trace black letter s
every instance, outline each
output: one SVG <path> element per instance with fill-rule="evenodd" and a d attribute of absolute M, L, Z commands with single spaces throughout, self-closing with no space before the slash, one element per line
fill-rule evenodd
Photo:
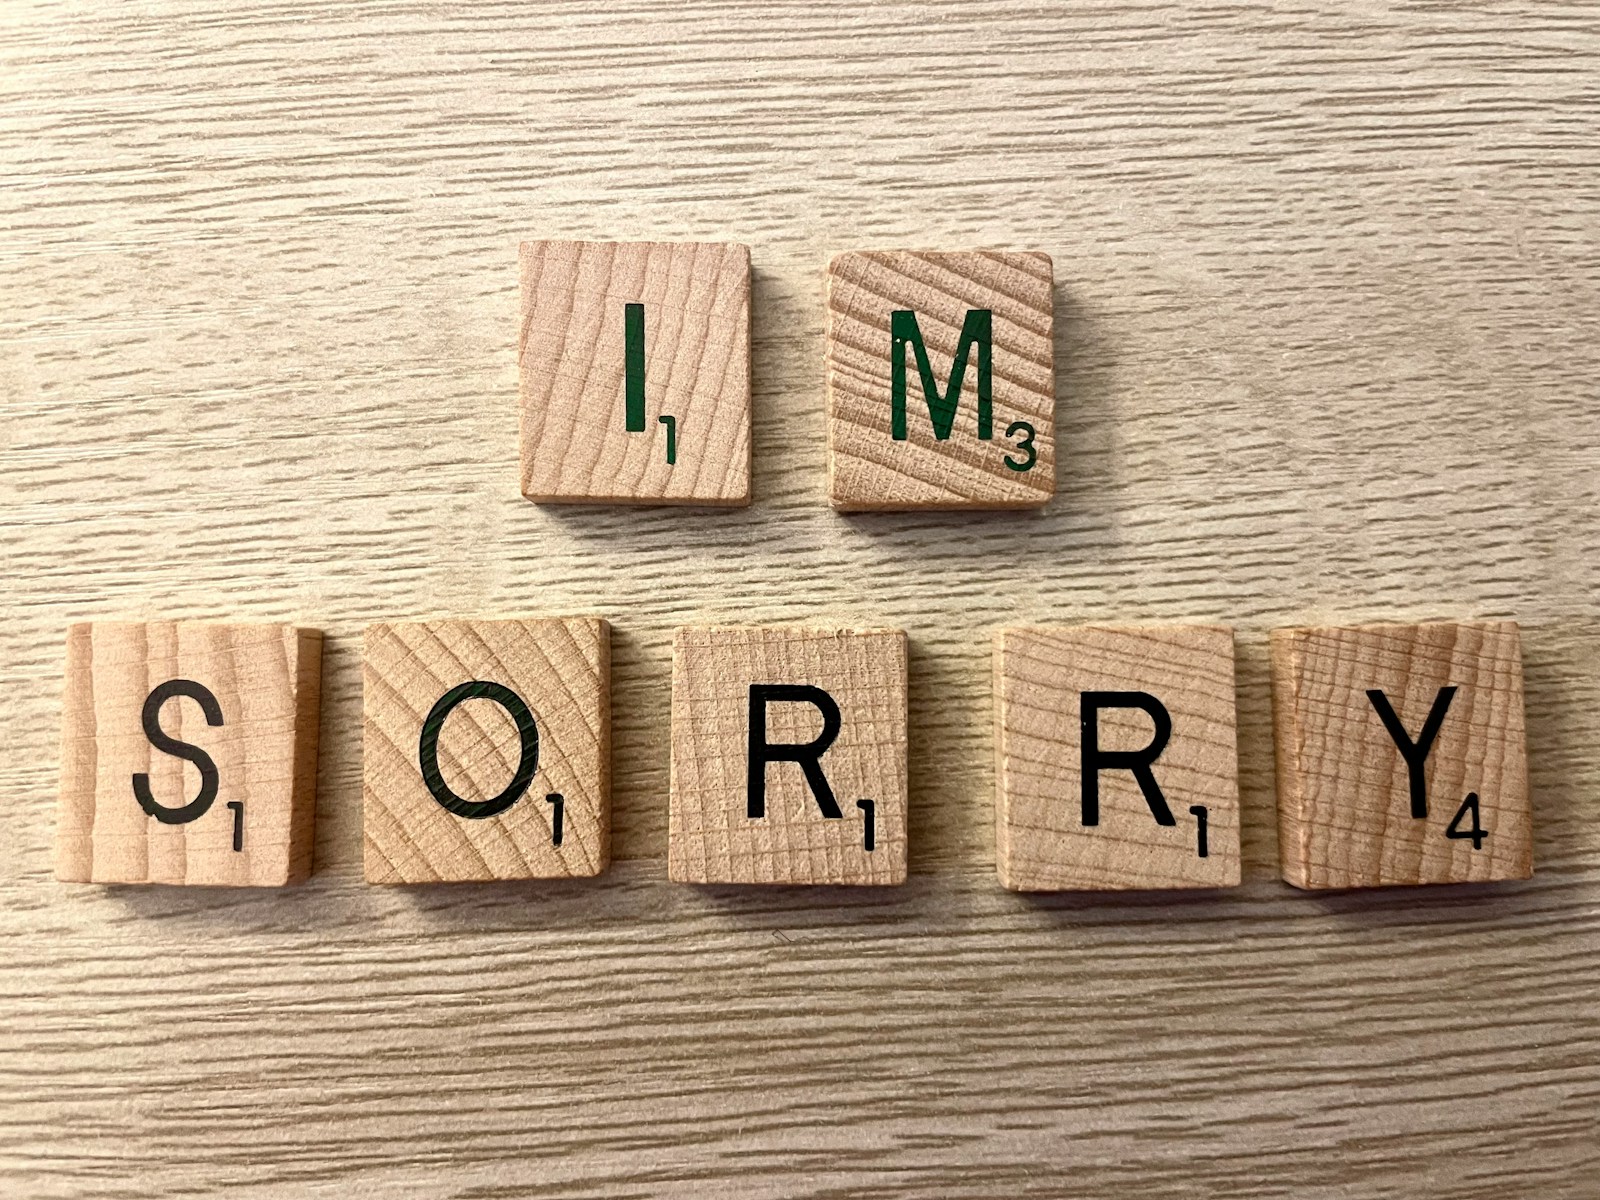
<path fill-rule="evenodd" d="M 192 802 L 177 808 L 169 808 L 156 801 L 151 791 L 147 773 L 137 773 L 132 776 L 133 790 L 142 810 L 164 824 L 182 824 L 199 818 L 210 808 L 217 794 L 219 783 L 219 772 L 212 758 L 198 747 L 165 735 L 159 724 L 160 709 L 167 700 L 179 696 L 191 698 L 199 703 L 209 726 L 221 726 L 224 722 L 219 703 L 211 691 L 199 683 L 185 679 L 173 679 L 158 685 L 146 699 L 142 712 L 142 727 L 148 739 L 157 750 L 194 763 L 201 773 L 201 790 Z"/>

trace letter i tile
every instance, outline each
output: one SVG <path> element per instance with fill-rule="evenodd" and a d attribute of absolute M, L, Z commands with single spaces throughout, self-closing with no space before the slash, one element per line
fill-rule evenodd
<path fill-rule="evenodd" d="M 534 501 L 742 506 L 750 500 L 749 248 L 739 244 L 534 241 L 520 247 L 522 303 L 519 342 L 522 492 Z"/>

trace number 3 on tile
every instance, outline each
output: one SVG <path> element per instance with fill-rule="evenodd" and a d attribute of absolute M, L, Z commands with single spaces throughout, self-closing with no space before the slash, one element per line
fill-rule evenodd
<path fill-rule="evenodd" d="M 1006 466 L 1013 471 L 1020 473 L 1030 470 L 1037 462 L 1037 453 L 1034 443 L 1036 432 L 1030 422 L 1018 420 L 1011 423 L 1006 430 L 1006 437 L 1015 437 L 1021 434 L 1023 439 L 1013 448 L 1014 452 L 1026 455 L 1018 462 L 1008 453 L 1004 459 Z"/>

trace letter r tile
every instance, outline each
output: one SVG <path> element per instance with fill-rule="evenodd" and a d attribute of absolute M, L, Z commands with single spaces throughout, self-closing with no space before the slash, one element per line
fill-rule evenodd
<path fill-rule="evenodd" d="M 1004 629 L 996 638 L 995 665 L 997 756 L 996 817 L 997 867 L 1003 886 L 1020 891 L 1233 887 L 1241 881 L 1233 634 L 1225 627 L 1180 625 L 1163 627 L 1044 627 Z"/>
<path fill-rule="evenodd" d="M 1040 252 L 847 252 L 832 259 L 827 272 L 827 368 L 830 498 L 840 511 L 1039 507 L 1049 500 L 1055 489 L 1052 260 Z"/>
<path fill-rule="evenodd" d="M 674 641 L 668 877 L 682 883 L 903 884 L 907 871 L 907 660 L 905 635 L 900 631 L 803 628 L 716 627 L 679 629 Z"/>
<path fill-rule="evenodd" d="M 1527 777 L 1520 633 L 1513 621 L 1279 629 L 1270 636 L 1281 867 L 1284 880 L 1300 888 L 1346 888 L 1520 879 L 1532 874 L 1532 820 Z"/>
<path fill-rule="evenodd" d="M 534 501 L 743 506 L 750 500 L 749 249 L 743 245 L 719 243 L 633 243 L 534 241 L 521 244 L 521 315 L 519 339 L 522 493 Z"/>

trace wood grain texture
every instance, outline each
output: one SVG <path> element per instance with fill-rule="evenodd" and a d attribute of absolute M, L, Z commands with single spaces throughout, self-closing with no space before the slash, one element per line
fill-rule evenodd
<path fill-rule="evenodd" d="M 750 250 L 739 244 L 533 241 L 520 246 L 522 311 L 519 335 L 522 491 L 530 500 L 745 505 L 750 501 Z M 641 428 L 629 431 L 626 407 L 626 325 L 628 305 L 640 305 L 643 382 Z"/>
<path fill-rule="evenodd" d="M 288 625 L 154 621 L 78 623 L 68 630 L 62 709 L 61 768 L 57 815 L 55 875 L 60 881 L 280 887 L 305 880 L 311 869 L 316 793 L 321 633 Z M 143 717 L 148 700 L 157 688 L 172 681 L 198 685 L 203 691 L 165 699 L 156 710 L 159 732 L 187 747 L 182 756 L 158 750 L 147 735 Z M 136 790 L 142 779 L 149 801 L 169 813 L 202 804 L 193 818 L 167 821 L 146 810 Z M 215 772 L 208 790 L 202 771 Z M 192 759 L 189 746 L 205 757 Z"/>
<path fill-rule="evenodd" d="M 1233 632 L 1224 626 L 1180 625 L 1157 627 L 1045 627 L 1004 629 L 995 638 L 996 864 L 1002 885 L 1017 891 L 1096 890 L 1231 887 L 1240 883 L 1238 770 Z M 1129 768 L 1096 771 L 1094 824 L 1087 823 L 1083 788 L 1087 749 L 1117 754 L 1158 750 L 1148 770 L 1158 792 L 1152 800 Z M 1086 748 L 1084 693 L 1140 693 L 1155 701 L 1169 726 L 1159 733 L 1153 715 L 1124 701 L 1095 708 L 1095 746 Z M 1205 858 L 1199 855 L 1201 835 L 1193 806 L 1205 807 Z M 1158 825 L 1157 804 L 1170 823 Z"/>
<path fill-rule="evenodd" d="M 369 883 L 427 883 L 594 876 L 604 870 L 610 858 L 610 630 L 606 620 L 594 617 L 378 623 L 366 630 L 363 651 L 363 816 L 365 877 Z M 504 809 L 447 809 L 434 795 L 421 767 L 423 726 L 450 693 L 473 684 L 496 685 L 508 694 L 465 698 L 449 707 L 431 749 L 447 800 L 475 807 L 510 801 Z M 525 738 L 517 717 L 522 716 L 532 732 Z M 549 796 L 561 797 L 559 815 Z"/>
<path fill-rule="evenodd" d="M 1520 632 L 1513 621 L 1279 629 L 1270 635 L 1280 850 L 1284 880 L 1303 888 L 1340 888 L 1523 879 L 1532 873 L 1532 820 L 1528 783 Z M 1423 754 L 1423 796 L 1413 798 L 1410 767 L 1369 690 L 1381 691 L 1414 756 Z M 1478 796 L 1479 823 L 1464 818 L 1454 839 L 1447 834 L 1469 794 Z M 1479 841 L 1458 835 L 1476 826 L 1487 836 Z"/>
<path fill-rule="evenodd" d="M 840 885 L 903 884 L 907 874 L 907 641 L 899 630 L 735 627 L 681 628 L 674 640 L 668 874 L 675 882 Z M 797 760 L 765 763 L 760 815 L 756 817 L 750 764 L 755 747 L 815 747 L 810 760 L 821 780 Z M 809 695 L 756 694 L 756 686 L 807 688 Z M 833 704 L 838 725 L 830 725 L 824 704 Z"/>
<path fill-rule="evenodd" d="M 1600 1082 L 1600 714 L 1600 171 L 1600 22 L 1591 3 L 1191 6 L 1170 3 L 650 4 L 255 6 L 162 3 L 137 9 L 0 6 L 0 702 L 10 741 L 1 761 L 0 1181 L 28 1197 L 939 1196 L 1593 1198 Z M 315 875 L 285 893 L 56 886 L 51 871 L 65 628 L 110 614 L 315 621 L 326 633 Z M 1273 627 L 1514 616 L 1522 627 L 1537 876 L 1525 883 L 1305 895 L 1279 881 L 1266 637 Z M 613 614 L 614 865 L 601 880 L 390 889 L 362 882 L 360 635 L 373 621 L 517 611 Z M 1219 622 L 1237 629 L 1243 886 L 1200 904 L 1176 895 L 1014 896 L 994 871 L 992 635 L 1006 625 Z M 737 622 L 899 626 L 909 632 L 910 879 L 902 888 L 800 890 L 675 887 L 665 880 L 672 633 L 681 625 Z M 730 511 L 530 505 L 518 492 L 516 244 L 533 237 L 730 240 L 752 245 L 753 506 Z M 989 246 L 1043 250 L 1055 261 L 1059 492 L 1040 512 L 840 516 L 827 505 L 822 271 L 832 255 L 861 246 Z"/>
<path fill-rule="evenodd" d="M 839 511 L 1039 507 L 1055 490 L 1055 391 L 1052 263 L 1048 254 L 983 251 L 852 251 L 834 257 L 828 265 L 826 358 L 830 500 Z M 987 314 L 992 363 L 989 425 L 982 421 L 980 336 L 967 340 L 967 319 L 974 312 Z M 928 358 L 924 364 L 909 338 L 897 345 L 891 318 L 896 311 L 912 312 Z M 905 418 L 902 430 L 895 430 L 892 376 L 896 351 L 905 369 Z M 932 412 L 934 397 L 955 408 L 947 428 L 936 429 Z M 959 381 L 952 366 L 963 364 Z"/>

